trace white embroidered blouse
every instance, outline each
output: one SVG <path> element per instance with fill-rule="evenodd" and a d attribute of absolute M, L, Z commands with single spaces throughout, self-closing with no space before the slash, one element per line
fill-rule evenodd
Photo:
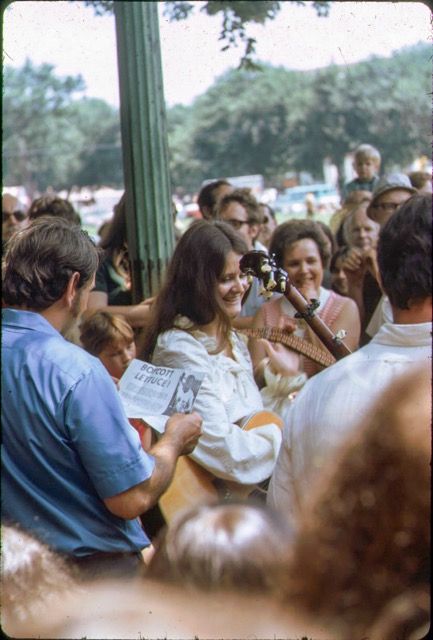
<path fill-rule="evenodd" d="M 212 354 L 216 347 L 216 340 L 197 330 L 190 330 L 190 321 L 184 317 L 178 317 L 176 327 L 160 335 L 152 357 L 153 364 L 205 372 L 205 377 L 193 408 L 203 417 L 203 435 L 190 457 L 219 478 L 245 484 L 256 484 L 270 477 L 274 468 L 281 441 L 281 432 L 278 426 L 272 423 L 247 431 L 240 428 L 237 423 L 251 414 L 264 409 L 261 394 L 254 380 L 251 359 L 245 342 L 234 332 L 229 336 L 234 360 L 222 353 Z"/>

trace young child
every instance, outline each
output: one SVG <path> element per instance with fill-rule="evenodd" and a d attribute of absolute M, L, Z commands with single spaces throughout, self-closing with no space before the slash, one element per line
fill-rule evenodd
<path fill-rule="evenodd" d="M 121 377 L 130 363 L 136 356 L 136 348 L 133 330 L 127 321 L 120 316 L 101 310 L 95 313 L 82 323 L 80 330 L 80 340 L 85 350 L 99 359 L 112 377 L 117 380 Z"/>
<path fill-rule="evenodd" d="M 354 161 L 353 166 L 357 174 L 357 178 L 345 184 L 343 188 L 343 200 L 350 192 L 358 190 L 373 191 L 379 179 L 379 173 L 381 162 L 381 156 L 378 150 L 370 144 L 361 144 L 356 149 L 354 155 Z"/>
<path fill-rule="evenodd" d="M 116 384 L 126 370 L 131 361 L 136 357 L 136 347 L 133 329 L 125 319 L 118 315 L 103 310 L 99 310 L 83 322 L 80 328 L 80 338 L 81 344 L 86 351 L 95 356 L 100 360 Z M 129 422 L 139 433 L 142 446 L 146 451 L 150 450 L 152 443 L 152 433 L 151 428 L 139 418 L 129 418 Z"/>

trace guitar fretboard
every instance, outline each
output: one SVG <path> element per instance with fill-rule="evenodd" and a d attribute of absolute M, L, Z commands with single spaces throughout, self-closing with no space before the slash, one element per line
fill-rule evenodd
<path fill-rule="evenodd" d="M 291 334 L 281 329 L 266 326 L 260 329 L 238 329 L 237 332 L 257 339 L 264 338 L 272 342 L 278 342 L 309 358 L 319 364 L 326 367 L 336 362 L 336 359 L 330 354 L 316 347 L 309 342 Z"/>

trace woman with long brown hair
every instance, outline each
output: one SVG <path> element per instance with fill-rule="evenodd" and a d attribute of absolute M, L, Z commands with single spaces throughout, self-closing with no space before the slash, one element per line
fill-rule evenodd
<path fill-rule="evenodd" d="M 190 458 L 221 481 L 233 481 L 241 485 L 255 485 L 267 480 L 272 473 L 281 442 L 280 428 L 268 414 L 262 425 L 248 431 L 239 427 L 252 413 L 263 411 L 264 407 L 260 392 L 254 380 L 250 356 L 245 341 L 232 329 L 232 321 L 239 313 L 248 286 L 247 277 L 240 271 L 239 261 L 247 250 L 246 244 L 236 231 L 222 221 L 208 221 L 200 220 L 192 224 L 180 238 L 169 266 L 165 280 L 153 306 L 142 348 L 138 350 L 139 357 L 158 365 L 205 372 L 205 377 L 193 408 L 203 416 L 203 434 L 198 445 Z"/>

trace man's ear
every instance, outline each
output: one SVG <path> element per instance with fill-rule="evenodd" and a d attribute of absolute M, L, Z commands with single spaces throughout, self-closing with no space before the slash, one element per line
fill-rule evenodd
<path fill-rule="evenodd" d="M 79 272 L 75 272 L 71 277 L 68 283 L 67 288 L 64 295 L 66 303 L 67 303 L 68 307 L 72 306 L 74 299 L 77 293 L 79 281 L 80 281 L 80 276 Z"/>

